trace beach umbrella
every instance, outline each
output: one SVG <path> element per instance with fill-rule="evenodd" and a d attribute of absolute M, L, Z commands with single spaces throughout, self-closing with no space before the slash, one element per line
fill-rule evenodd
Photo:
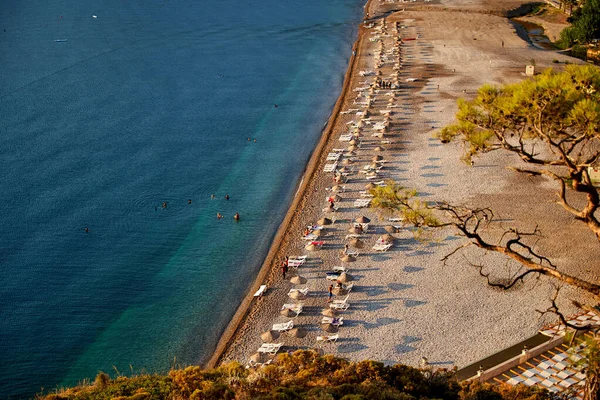
<path fill-rule="evenodd" d="M 338 281 L 344 283 L 345 283 L 349 282 L 353 280 L 353 277 L 349 274 L 345 272 L 344 272 L 338 277 Z"/>
<path fill-rule="evenodd" d="M 333 195 L 329 197 L 333 199 L 333 201 L 340 201 L 342 199 L 340 195 L 338 194 L 333 194 Z"/>
<path fill-rule="evenodd" d="M 307 281 L 307 279 L 299 275 L 296 275 L 290 279 L 290 282 L 293 284 L 305 284 Z"/>
<path fill-rule="evenodd" d="M 350 242 L 351 245 L 356 248 L 360 249 L 364 247 L 364 242 L 357 238 L 353 238 Z"/>
<path fill-rule="evenodd" d="M 320 313 L 324 316 L 331 317 L 331 318 L 336 317 L 339 315 L 339 312 L 333 309 L 329 308 L 325 309 Z"/>
<path fill-rule="evenodd" d="M 347 169 L 345 166 L 341 168 L 338 170 L 338 172 L 343 173 L 348 171 L 348 167 Z"/>
<path fill-rule="evenodd" d="M 348 231 L 351 233 L 355 234 L 359 234 L 363 232 L 358 228 L 356 226 L 352 226 Z"/>
<path fill-rule="evenodd" d="M 361 118 L 357 124 L 357 128 L 362 128 L 364 126 L 364 122 Z M 367 96 L 367 101 L 370 101 L 371 100 L 371 96 Z"/>
<path fill-rule="evenodd" d="M 289 331 L 288 332 L 289 335 L 296 338 L 304 338 L 307 334 L 307 333 L 306 329 L 299 327 L 301 328 L 294 328 Z"/>
<path fill-rule="evenodd" d="M 349 141 L 349 144 L 352 145 L 356 145 L 358 142 L 354 139 L 353 139 Z"/>
<path fill-rule="evenodd" d="M 347 158 L 342 161 L 342 165 L 349 165 L 353 163 L 353 161 L 351 159 Z"/>
<path fill-rule="evenodd" d="M 370 219 L 364 216 L 361 216 L 357 218 L 356 217 L 355 222 L 363 224 L 368 223 L 372 222 L 371 221 Z"/>
<path fill-rule="evenodd" d="M 387 242 L 393 242 L 395 239 L 395 237 L 390 234 L 385 234 L 381 236 L 380 239 Z"/>
<path fill-rule="evenodd" d="M 304 299 L 307 297 L 301 292 L 297 291 L 293 291 L 293 292 L 289 294 L 290 297 L 296 300 Z"/>
<path fill-rule="evenodd" d="M 373 189 L 377 187 L 376 185 L 372 183 L 367 183 L 369 184 L 365 185 L 365 189 L 368 190 L 369 190 Z"/>
<path fill-rule="evenodd" d="M 332 220 L 328 218 L 324 217 L 317 221 L 318 224 L 321 225 L 330 225 L 332 224 Z"/>
<path fill-rule="evenodd" d="M 321 324 L 321 328 L 326 332 L 331 333 L 337 333 L 339 330 L 339 328 L 334 325 L 330 324 Z"/>
<path fill-rule="evenodd" d="M 350 152 L 353 152 L 358 148 L 354 145 L 350 145 L 347 150 Z"/>
<path fill-rule="evenodd" d="M 315 230 L 311 232 L 313 233 L 311 234 L 313 234 L 318 237 L 320 237 L 325 236 L 325 232 L 321 230 Z"/>
<path fill-rule="evenodd" d="M 305 246 L 305 248 L 306 250 L 311 251 L 318 251 L 320 247 L 315 245 L 311 243 Z"/>
<path fill-rule="evenodd" d="M 379 146 L 378 146 L 374 148 L 374 151 L 380 152 L 386 150 L 383 147 Z"/>
<path fill-rule="evenodd" d="M 341 261 L 346 262 L 352 262 L 356 261 L 356 258 L 353 256 L 349 255 L 345 255 L 345 256 L 341 258 Z"/>
<path fill-rule="evenodd" d="M 280 311 L 280 315 L 284 316 L 285 317 L 292 318 L 297 316 L 297 313 L 292 310 L 288 308 L 286 308 Z"/>
<path fill-rule="evenodd" d="M 397 229 L 393 226 L 387 225 L 389 226 L 385 226 L 384 229 L 386 231 L 389 233 L 396 233 Z"/>
<path fill-rule="evenodd" d="M 371 169 L 376 169 L 380 168 L 380 165 L 375 162 L 374 162 L 370 164 L 369 167 Z"/>
<path fill-rule="evenodd" d="M 374 157 L 373 155 L 372 161 L 374 161 L 374 162 L 383 160 L 383 157 L 380 155 L 375 155 Z"/>
<path fill-rule="evenodd" d="M 331 291 L 337 296 L 342 296 L 347 294 L 347 290 L 344 288 L 340 287 L 336 287 Z"/>
<path fill-rule="evenodd" d="M 343 189 L 342 187 L 338 185 L 334 185 L 331 189 L 332 192 L 336 192 L 344 190 Z"/>
<path fill-rule="evenodd" d="M 278 339 L 280 335 L 279 331 L 269 330 L 260 335 L 261 339 L 265 342 L 271 342 Z"/>
<path fill-rule="evenodd" d="M 268 360 L 268 356 L 264 353 L 255 353 L 249 358 L 250 362 L 255 363 L 259 363 L 261 364 L 267 361 Z"/>

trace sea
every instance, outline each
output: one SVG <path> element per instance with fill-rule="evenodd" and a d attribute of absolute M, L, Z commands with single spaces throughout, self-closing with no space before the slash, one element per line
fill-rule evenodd
<path fill-rule="evenodd" d="M 340 92 L 365 0 L 2 0 L 0 10 L 0 399 L 21 399 L 93 378 L 101 370 L 113 376 L 147 372 L 167 372 L 170 368 L 205 362 L 253 281 L 290 204 L 307 163 Z"/>

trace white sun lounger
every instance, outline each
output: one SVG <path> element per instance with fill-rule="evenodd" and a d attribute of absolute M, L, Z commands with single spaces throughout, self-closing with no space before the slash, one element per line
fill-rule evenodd
<path fill-rule="evenodd" d="M 294 326 L 293 320 L 291 320 L 286 323 L 281 323 L 273 324 L 272 330 L 276 331 L 281 332 L 287 331 L 293 328 Z"/>
<path fill-rule="evenodd" d="M 343 325 L 343 317 L 323 317 L 321 321 L 322 324 L 331 324 L 336 326 L 340 326 Z"/>
<path fill-rule="evenodd" d="M 340 153 L 332 152 L 328 154 L 327 160 L 330 161 L 336 161 L 340 158 L 341 154 Z"/>
<path fill-rule="evenodd" d="M 333 334 L 335 335 L 321 336 L 317 336 L 316 341 L 319 342 L 336 342 L 339 337 L 339 334 Z"/>
<path fill-rule="evenodd" d="M 367 181 L 368 180 L 371 180 L 380 179 L 380 176 L 376 175 L 378 174 L 374 174 L 372 175 L 366 176 Z"/>
<path fill-rule="evenodd" d="M 373 246 L 373 250 L 378 251 L 384 252 L 391 248 L 392 247 L 392 243 L 387 243 L 385 244 L 377 244 Z"/>
<path fill-rule="evenodd" d="M 308 295 L 309 290 L 310 289 L 306 288 L 301 289 L 293 288 L 288 292 L 288 296 L 289 296 L 294 292 L 299 292 L 306 296 L 307 295 Z"/>
<path fill-rule="evenodd" d="M 296 257 L 290 257 L 288 260 L 288 267 L 294 267 L 296 268 L 301 266 L 306 262 L 307 256 L 298 256 Z"/>
<path fill-rule="evenodd" d="M 303 311 L 303 304 L 287 303 L 289 304 L 284 304 L 282 307 L 281 311 L 288 309 L 296 313 L 296 317 L 297 316 Z"/>
<path fill-rule="evenodd" d="M 333 266 L 332 269 L 333 272 L 342 273 L 342 272 L 346 272 L 349 270 L 346 267 L 342 266 Z"/>
<path fill-rule="evenodd" d="M 353 206 L 359 208 L 368 207 L 371 201 L 371 199 L 356 199 Z"/>
<path fill-rule="evenodd" d="M 404 218 L 402 217 L 392 217 L 387 219 L 389 220 L 387 221 L 394 222 L 403 222 L 404 220 Z"/>
<path fill-rule="evenodd" d="M 348 302 L 340 303 L 333 303 L 333 302 L 329 304 L 329 306 L 330 308 L 338 311 L 345 311 L 349 308 L 350 304 Z"/>
<path fill-rule="evenodd" d="M 339 139 L 339 141 L 346 142 L 350 142 L 348 141 L 352 140 L 352 136 L 351 134 L 347 134 L 345 135 L 341 135 Z"/>
<path fill-rule="evenodd" d="M 263 343 L 258 350 L 259 353 L 264 353 L 275 354 L 280 350 L 283 345 L 283 343 Z"/>
<path fill-rule="evenodd" d="M 324 172 L 332 172 L 336 170 L 337 166 L 337 161 L 336 163 L 328 164 L 327 163 L 324 167 Z"/>
<path fill-rule="evenodd" d="M 311 234 L 306 235 L 301 238 L 304 240 L 313 241 L 318 240 L 319 236 L 316 235 L 311 233 Z M 289 262 L 288 265 L 289 267 Z"/>
<path fill-rule="evenodd" d="M 342 300 L 333 300 L 329 305 L 329 307 L 333 309 L 345 311 L 349 307 L 348 298 L 349 300 L 349 295 L 348 295 Z"/>
<path fill-rule="evenodd" d="M 267 290 L 267 285 L 261 285 L 259 289 L 254 293 L 254 297 L 260 297 L 264 295 L 264 294 Z"/>

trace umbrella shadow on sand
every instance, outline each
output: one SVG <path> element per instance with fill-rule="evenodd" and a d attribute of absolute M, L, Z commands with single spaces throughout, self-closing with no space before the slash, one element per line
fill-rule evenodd
<path fill-rule="evenodd" d="M 337 352 L 342 353 L 351 353 L 368 349 L 368 348 L 369 347 L 359 343 L 344 343 L 337 346 Z"/>
<path fill-rule="evenodd" d="M 401 343 L 395 346 L 395 351 L 400 354 L 403 354 L 411 352 L 416 350 L 416 348 L 411 346 L 409 346 L 409 344 L 418 342 L 422 340 L 422 338 L 414 336 L 403 336 L 403 343 Z"/>
<path fill-rule="evenodd" d="M 393 324 L 401 322 L 401 320 L 400 319 L 392 318 L 378 318 L 375 322 L 371 323 L 367 322 L 362 322 L 362 323 L 366 330 L 372 329 L 379 328 L 379 327 Z"/>

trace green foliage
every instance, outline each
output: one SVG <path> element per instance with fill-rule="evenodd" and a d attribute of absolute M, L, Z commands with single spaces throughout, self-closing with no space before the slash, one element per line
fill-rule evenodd
<path fill-rule="evenodd" d="M 598 38 L 600 35 L 600 0 L 586 0 L 582 7 L 574 12 L 571 16 L 569 20 L 572 24 L 572 26 L 564 29 L 561 33 L 560 44 L 565 47 L 569 47 L 576 43 L 584 44 L 588 43 L 594 38 Z"/>
<path fill-rule="evenodd" d="M 305 399 L 314 400 L 362 399 L 367 400 L 415 400 L 440 399 L 451 400 L 486 399 L 541 400 L 549 397 L 528 397 L 531 392 L 518 388 L 508 389 L 495 386 L 478 386 L 474 384 L 461 385 L 455 380 L 453 372 L 444 370 L 420 370 L 404 365 L 385 366 L 381 363 L 372 361 L 351 362 L 331 355 L 319 356 L 315 351 L 297 351 L 292 354 L 280 354 L 271 365 L 256 369 L 247 369 L 237 363 L 230 363 L 208 371 L 195 366 L 179 370 L 173 370 L 167 375 L 143 375 L 131 377 L 119 377 L 113 380 L 101 378 L 104 383 L 78 387 L 46 396 L 44 400 L 91 400 L 102 399 L 123 400 L 240 399 L 287 400 Z M 539 390 L 535 393 L 547 393 Z"/>
<path fill-rule="evenodd" d="M 371 207 L 376 208 L 386 214 L 394 214 L 401 215 L 405 222 L 417 227 L 430 226 L 438 226 L 441 224 L 428 206 L 426 202 L 419 200 L 416 190 L 402 187 L 392 180 L 387 180 L 385 186 L 379 186 L 369 191 L 372 196 Z"/>
<path fill-rule="evenodd" d="M 479 89 L 477 97 L 472 101 L 459 100 L 458 104 L 457 123 L 445 127 L 438 136 L 444 141 L 460 139 L 465 143 L 465 160 L 470 161 L 472 156 L 501 148 L 519 151 L 521 143 L 528 144 L 536 141 L 551 146 L 553 141 L 570 140 L 580 134 L 586 134 L 590 137 L 597 136 L 600 123 L 600 70 L 592 66 L 568 66 L 564 72 L 557 73 L 549 69 L 531 79 L 498 87 L 486 85 Z M 528 156 L 520 154 L 526 162 Z M 536 155 L 534 150 L 529 156 Z"/>

